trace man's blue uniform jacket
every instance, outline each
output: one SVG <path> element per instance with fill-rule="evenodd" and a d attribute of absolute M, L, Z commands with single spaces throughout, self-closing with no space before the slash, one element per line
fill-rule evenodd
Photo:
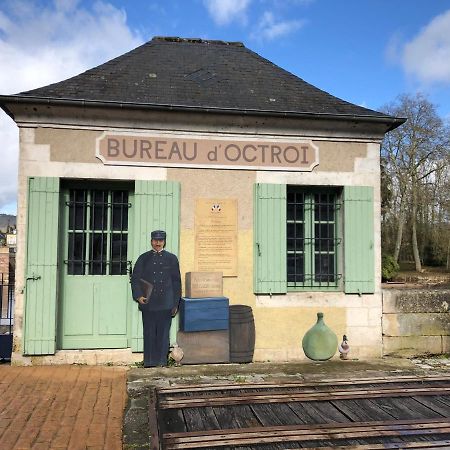
<path fill-rule="evenodd" d="M 175 255 L 164 250 L 159 253 L 151 250 L 140 255 L 134 267 L 131 279 L 132 294 L 135 301 L 141 296 L 145 297 L 142 284 L 141 279 L 145 280 L 153 284 L 153 290 L 148 303 L 144 305 L 139 305 L 139 309 L 144 310 L 170 310 L 178 306 L 181 295 L 181 278 L 178 259 Z"/>

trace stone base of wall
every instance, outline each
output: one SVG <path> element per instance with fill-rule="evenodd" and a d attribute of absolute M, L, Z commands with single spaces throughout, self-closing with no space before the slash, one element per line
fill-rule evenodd
<path fill-rule="evenodd" d="M 61 365 L 65 364 L 94 365 L 130 365 L 142 362 L 143 358 L 142 353 L 132 353 L 130 349 L 108 350 L 63 350 L 57 351 L 55 355 L 31 356 L 24 356 L 18 353 L 12 353 L 11 364 L 17 366 L 46 365 Z"/>
<path fill-rule="evenodd" d="M 383 355 L 412 356 L 427 354 L 442 354 L 450 352 L 450 289 L 390 289 L 383 291 Z"/>

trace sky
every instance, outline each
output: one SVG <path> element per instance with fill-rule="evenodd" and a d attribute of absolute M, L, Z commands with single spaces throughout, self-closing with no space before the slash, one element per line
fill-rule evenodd
<path fill-rule="evenodd" d="M 438 114 L 445 120 L 450 120 L 450 0 L 127 0 L 0 0 L 0 94 L 14 94 L 66 79 L 118 56 L 158 36 L 173 36 L 243 42 L 250 49 L 315 86 L 345 100 L 371 109 L 380 110 L 399 95 L 422 93 L 436 106 Z M 18 150 L 18 128 L 8 116 L 0 110 L 0 213 L 16 214 Z"/>

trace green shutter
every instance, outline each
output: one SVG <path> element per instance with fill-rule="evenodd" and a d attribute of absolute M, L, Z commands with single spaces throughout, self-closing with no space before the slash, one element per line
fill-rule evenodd
<path fill-rule="evenodd" d="M 254 190 L 254 292 L 269 294 L 287 292 L 287 274 L 286 261 L 287 257 L 286 242 L 286 185 L 268 184 L 255 184 Z"/>
<path fill-rule="evenodd" d="M 24 354 L 33 355 L 54 354 L 56 347 L 56 310 L 57 288 L 57 260 L 59 209 L 59 178 L 34 177 L 29 179 L 27 229 L 27 249 L 24 328 Z"/>
<path fill-rule="evenodd" d="M 374 293 L 374 217 L 373 188 L 364 186 L 346 186 L 344 189 L 344 284 L 346 293 Z"/>
<path fill-rule="evenodd" d="M 133 234 L 132 238 L 133 242 L 132 260 L 133 264 L 141 254 L 150 249 L 150 231 L 160 229 L 167 231 L 167 242 L 166 249 L 172 253 L 178 255 L 179 251 L 179 224 L 180 202 L 180 183 L 169 181 L 135 181 L 134 203 L 133 208 L 134 212 L 133 229 Z M 132 321 L 132 340 L 131 347 L 133 352 L 139 352 L 143 350 L 142 324 L 141 315 L 137 308 L 133 308 Z"/>

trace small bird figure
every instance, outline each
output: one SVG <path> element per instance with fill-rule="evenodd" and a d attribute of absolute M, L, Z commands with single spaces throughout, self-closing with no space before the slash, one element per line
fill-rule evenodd
<path fill-rule="evenodd" d="M 341 344 L 339 344 L 338 348 L 340 355 L 340 359 L 348 359 L 348 354 L 350 350 L 350 347 L 348 343 L 347 336 L 345 335 L 343 335 L 343 340 Z"/>

